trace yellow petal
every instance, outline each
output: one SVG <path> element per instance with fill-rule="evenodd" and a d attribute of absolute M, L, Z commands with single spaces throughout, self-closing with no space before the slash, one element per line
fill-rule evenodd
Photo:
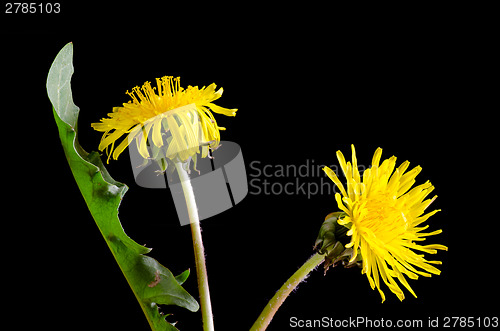
<path fill-rule="evenodd" d="M 186 142 L 184 140 L 183 136 L 181 135 L 179 126 L 173 116 L 168 116 L 167 119 L 168 126 L 170 131 L 172 135 L 173 141 L 175 140 L 180 150 L 186 150 L 187 148 Z"/>
<path fill-rule="evenodd" d="M 235 116 L 238 109 L 230 109 L 222 107 L 219 106 L 212 103 L 208 103 L 207 105 L 213 112 L 221 114 L 228 116 Z"/>
<path fill-rule="evenodd" d="M 402 176 L 400 180 L 400 186 L 398 190 L 398 196 L 400 196 L 407 192 L 415 182 L 415 177 L 420 173 L 422 169 L 420 166 L 417 166 Z"/>
<path fill-rule="evenodd" d="M 335 184 L 340 190 L 342 192 L 343 196 L 347 197 L 347 193 L 343 185 L 338 178 L 334 171 L 329 168 L 330 167 L 325 166 L 324 168 L 323 166 L 323 170 L 327 175 Z"/>
<path fill-rule="evenodd" d="M 113 153 L 113 159 L 115 159 L 115 161 L 122 152 L 123 152 L 125 148 L 129 146 L 130 142 L 131 141 L 127 138 L 125 138 L 116 148 Z"/>
<path fill-rule="evenodd" d="M 351 147 L 352 151 L 352 165 L 353 177 L 354 181 L 358 183 L 361 181 L 360 178 L 360 173 L 359 173 L 357 161 L 355 149 L 354 145 L 352 143 Z"/>
<path fill-rule="evenodd" d="M 351 213 L 343 204 L 341 200 L 341 197 L 339 193 L 336 193 L 335 196 L 336 202 L 337 200 L 338 208 L 345 212 L 346 212 L 350 217 Z"/>
<path fill-rule="evenodd" d="M 372 161 L 372 167 L 376 168 L 380 165 L 379 164 L 381 158 L 382 152 L 382 148 L 379 147 L 375 152 Z"/>
<path fill-rule="evenodd" d="M 154 144 L 158 147 L 164 146 L 163 145 L 163 140 L 161 131 L 162 125 L 162 117 L 160 116 L 156 117 L 153 122 L 153 126 L 152 139 Z"/>
<path fill-rule="evenodd" d="M 113 143 L 121 137 L 126 132 L 116 130 L 112 133 L 107 135 L 108 136 L 103 136 L 103 138 L 100 143 L 98 147 L 100 151 L 102 151 L 108 146 Z"/>
<path fill-rule="evenodd" d="M 412 221 L 412 226 L 415 227 L 426 221 L 427 219 L 435 214 L 441 210 L 435 210 L 433 211 L 428 213 L 422 216 L 415 218 L 413 222 Z"/>
<path fill-rule="evenodd" d="M 336 154 L 339 161 L 339 163 L 343 171 L 346 176 L 348 175 L 346 162 L 344 157 L 341 151 L 339 149 Z"/>
<path fill-rule="evenodd" d="M 137 136 L 137 147 L 141 156 L 142 156 L 146 159 L 150 157 L 150 155 L 147 147 L 147 143 L 149 132 L 154 122 L 150 122 L 144 126 L 141 126 L 141 131 Z"/>

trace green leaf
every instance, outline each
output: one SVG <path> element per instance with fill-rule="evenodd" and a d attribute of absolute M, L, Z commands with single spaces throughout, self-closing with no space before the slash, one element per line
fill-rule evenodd
<path fill-rule="evenodd" d="M 168 323 L 158 310 L 157 304 L 176 305 L 196 312 L 199 308 L 198 302 L 180 286 L 189 277 L 189 270 L 176 277 L 166 268 L 152 258 L 144 255 L 152 250 L 137 243 L 125 234 L 118 217 L 118 208 L 124 195 L 128 189 L 126 185 L 113 180 L 104 166 L 97 152 L 87 153 L 79 144 L 77 138 L 77 124 L 79 109 L 73 102 L 70 82 L 74 70 L 72 62 L 73 52 L 73 46 L 70 42 L 59 52 L 50 69 L 47 80 L 47 92 L 53 106 L 53 114 L 58 128 L 61 141 L 66 157 L 79 188 L 100 231 L 145 314 L 153 331 L 178 330 L 172 324 Z"/>
<path fill-rule="evenodd" d="M 184 272 L 177 276 L 176 277 L 177 282 L 181 285 L 186 281 L 190 274 L 190 270 L 189 269 L 185 271 Z"/>

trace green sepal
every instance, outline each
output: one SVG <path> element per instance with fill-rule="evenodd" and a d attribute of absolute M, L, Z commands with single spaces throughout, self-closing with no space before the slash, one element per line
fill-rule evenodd
<path fill-rule="evenodd" d="M 334 212 L 327 215 L 320 229 L 319 233 L 315 242 L 314 248 L 321 254 L 327 254 L 332 247 L 336 244 L 338 240 L 345 238 L 348 230 L 346 227 L 338 224 L 337 220 L 346 214 L 342 212 Z"/>
<path fill-rule="evenodd" d="M 346 267 L 351 267 L 358 264 L 361 260 L 361 256 L 359 253 L 356 260 L 352 262 L 349 261 L 353 255 L 353 249 L 344 247 L 350 237 L 346 235 L 350 228 L 338 223 L 338 221 L 347 215 L 343 212 L 334 212 L 327 215 L 321 227 L 317 238 L 315 242 L 314 249 L 320 254 L 326 255 L 324 264 L 325 274 L 330 266 L 335 266 L 341 262 Z"/>

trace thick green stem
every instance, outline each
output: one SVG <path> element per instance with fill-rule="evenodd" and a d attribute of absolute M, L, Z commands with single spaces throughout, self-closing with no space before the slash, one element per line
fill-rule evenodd
<path fill-rule="evenodd" d="M 206 266 L 205 256 L 197 207 L 193 190 L 188 174 L 181 164 L 183 163 L 174 163 L 178 172 L 187 206 L 188 213 L 190 221 L 194 251 L 200 301 L 203 323 L 203 331 L 214 331 L 214 326 L 208 281 Z"/>
<path fill-rule="evenodd" d="M 309 273 L 322 263 L 323 263 L 326 256 L 316 253 L 303 264 L 283 285 L 270 300 L 250 330 L 251 331 L 262 331 L 266 329 L 277 311 L 292 291 L 306 278 Z"/>

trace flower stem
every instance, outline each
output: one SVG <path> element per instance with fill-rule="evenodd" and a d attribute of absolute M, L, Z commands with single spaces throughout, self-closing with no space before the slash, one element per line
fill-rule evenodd
<path fill-rule="evenodd" d="M 206 266 L 205 256 L 197 207 L 193 190 L 187 171 L 183 168 L 182 163 L 175 162 L 175 164 L 180 180 L 187 206 L 191 229 L 192 234 L 194 251 L 198 285 L 203 324 L 203 331 L 214 331 L 214 326 L 208 281 Z"/>
<path fill-rule="evenodd" d="M 323 263 L 326 256 L 316 253 L 303 264 L 283 285 L 270 300 L 250 330 L 251 331 L 262 331 L 266 329 L 277 311 L 292 291 L 306 278 L 309 273 L 322 263 Z"/>

